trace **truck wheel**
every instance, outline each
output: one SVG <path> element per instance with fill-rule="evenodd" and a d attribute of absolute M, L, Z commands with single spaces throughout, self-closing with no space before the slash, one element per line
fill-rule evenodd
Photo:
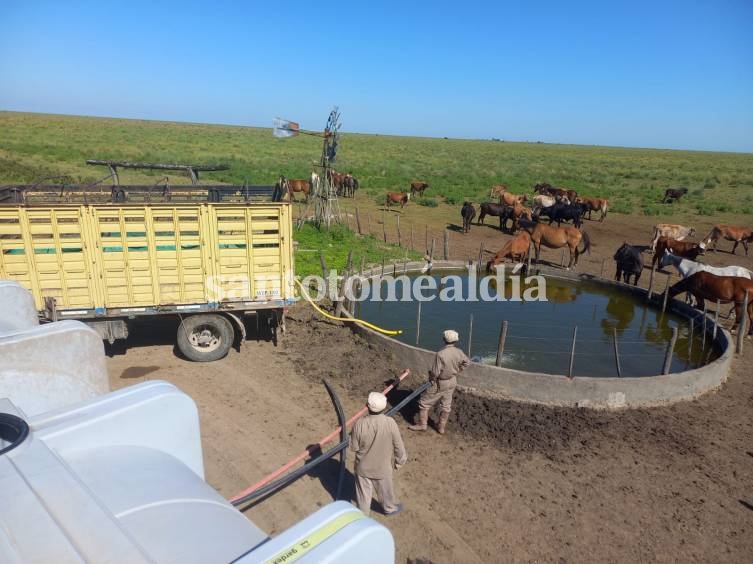
<path fill-rule="evenodd" d="M 198 362 L 208 362 L 220 359 L 227 355 L 234 341 L 234 331 L 230 322 L 226 317 L 216 314 L 200 314 L 184 318 L 178 327 L 177 338 L 177 344 L 180 351 L 190 360 Z"/>

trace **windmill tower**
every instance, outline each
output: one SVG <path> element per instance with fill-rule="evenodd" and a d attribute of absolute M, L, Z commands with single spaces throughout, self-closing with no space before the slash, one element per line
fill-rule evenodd
<path fill-rule="evenodd" d="M 300 134 L 322 137 L 322 151 L 319 163 L 315 166 L 321 171 L 318 173 L 319 183 L 313 183 L 306 207 L 298 222 L 299 227 L 309 216 L 313 206 L 313 223 L 319 227 L 323 225 L 328 228 L 333 223 L 338 223 L 342 221 L 334 172 L 332 165 L 336 159 L 339 142 L 340 116 L 338 108 L 334 107 L 330 113 L 322 133 L 301 130 L 298 123 L 278 118 L 274 120 L 273 134 L 279 138 L 289 137 Z"/>

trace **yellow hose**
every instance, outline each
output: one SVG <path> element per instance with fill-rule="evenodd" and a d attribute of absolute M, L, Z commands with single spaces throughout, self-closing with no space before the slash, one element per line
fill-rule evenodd
<path fill-rule="evenodd" d="M 302 296 L 310 303 L 315 310 L 328 319 L 344 322 L 352 322 L 360 324 L 387 335 L 397 335 L 402 334 L 402 330 L 389 330 L 381 328 L 368 322 L 367 321 L 355 318 L 339 318 L 327 313 L 317 306 L 307 293 L 300 281 L 294 278 L 294 280 L 300 288 Z"/>

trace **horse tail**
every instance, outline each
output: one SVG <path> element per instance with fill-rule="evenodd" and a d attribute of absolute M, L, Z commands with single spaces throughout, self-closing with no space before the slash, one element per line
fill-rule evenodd
<path fill-rule="evenodd" d="M 579 254 L 583 254 L 587 252 L 590 254 L 590 248 L 591 246 L 590 237 L 586 231 L 582 231 L 582 240 L 584 244 L 583 248 L 579 253 Z"/>
<path fill-rule="evenodd" d="M 606 200 L 604 200 L 602 210 L 602 221 L 607 217 L 608 211 L 608 201 Z"/>

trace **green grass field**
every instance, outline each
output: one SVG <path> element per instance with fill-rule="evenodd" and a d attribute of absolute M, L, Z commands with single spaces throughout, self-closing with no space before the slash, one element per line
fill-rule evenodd
<path fill-rule="evenodd" d="M 586 195 L 610 198 L 612 212 L 657 215 L 667 212 L 659 202 L 665 187 L 688 186 L 689 196 L 673 210 L 680 215 L 753 214 L 753 154 L 700 152 L 405 137 L 374 135 L 342 134 L 337 169 L 352 172 L 359 178 L 363 193 L 374 200 L 386 190 L 405 190 L 411 180 L 421 179 L 431 183 L 424 205 L 457 204 L 466 199 L 481 201 L 491 185 L 506 182 L 514 192 L 530 191 L 534 184 L 540 181 L 573 188 Z M 107 174 L 105 168 L 86 166 L 86 158 L 105 158 L 151 162 L 227 163 L 230 171 L 205 174 L 204 181 L 266 184 L 274 182 L 281 173 L 291 178 L 307 177 L 321 152 L 320 139 L 304 136 L 281 140 L 273 138 L 270 129 L 260 128 L 0 112 L 0 184 L 31 182 L 43 176 L 67 175 L 77 182 L 91 182 Z M 156 172 L 122 171 L 122 183 L 156 181 L 161 175 Z"/>

